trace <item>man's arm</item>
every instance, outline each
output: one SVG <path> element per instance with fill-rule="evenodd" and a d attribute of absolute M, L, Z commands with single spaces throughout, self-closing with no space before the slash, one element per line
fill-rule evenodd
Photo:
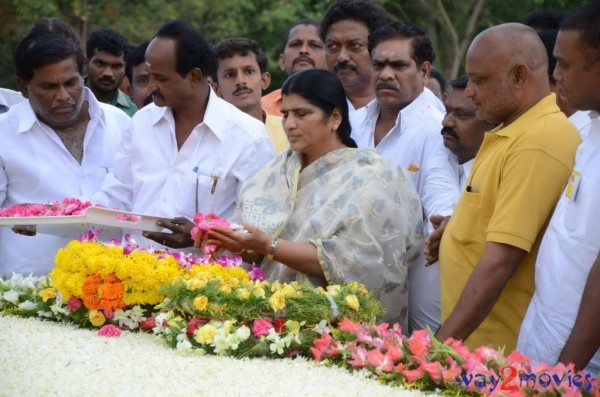
<path fill-rule="evenodd" d="M 599 319 L 600 313 L 600 278 L 600 254 L 596 259 L 588 275 L 575 324 L 567 341 L 558 359 L 559 362 L 568 363 L 575 363 L 575 370 L 581 370 L 585 368 L 591 359 L 600 347 L 600 323 Z"/>
<path fill-rule="evenodd" d="M 481 323 L 486 317 L 499 297 L 504 287 L 515 271 L 527 252 L 517 247 L 500 243 L 488 242 L 484 252 L 467 282 L 460 298 L 454 310 L 436 333 L 436 337 L 443 341 L 450 337 L 460 340 L 465 340 Z"/>

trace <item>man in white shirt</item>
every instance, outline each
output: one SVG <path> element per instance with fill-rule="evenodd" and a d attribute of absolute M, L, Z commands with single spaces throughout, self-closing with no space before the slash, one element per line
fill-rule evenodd
<path fill-rule="evenodd" d="M 353 129 L 352 136 L 360 147 L 373 147 L 383 155 L 405 168 L 412 177 L 424 209 L 424 220 L 429 226 L 428 217 L 434 214 L 450 215 L 459 197 L 457 159 L 444 146 L 440 133 L 443 114 L 432 105 L 425 91 L 424 86 L 435 55 L 431 43 L 422 29 L 414 25 L 400 22 L 394 22 L 375 31 L 369 38 L 369 47 L 372 59 L 372 84 L 377 98 L 366 105 L 366 117 L 359 129 Z M 409 268 L 409 329 L 414 330 L 429 326 L 435 330 L 440 322 L 439 278 L 437 265 L 425 269 L 425 256 L 421 255 L 418 261 Z M 429 233 L 434 229 L 428 227 Z"/>
<path fill-rule="evenodd" d="M 125 135 L 115 161 L 115 171 L 107 176 L 101 194 L 95 198 L 108 206 L 175 219 L 163 221 L 159 224 L 175 233 L 144 232 L 144 236 L 164 245 L 176 248 L 184 248 L 194 244 L 189 235 L 190 221 L 197 212 L 213 212 L 222 217 L 229 217 L 233 212 L 241 184 L 275 156 L 263 123 L 239 110 L 216 95 L 209 86 L 207 79 L 217 65 L 212 50 L 197 30 L 182 21 L 171 21 L 161 27 L 147 49 L 146 62 L 150 76 L 149 86 L 154 103 L 146 106 L 134 115 L 132 129 Z M 146 244 L 151 243 L 140 238 L 139 243 Z"/>
<path fill-rule="evenodd" d="M 588 111 L 584 111 L 578 110 L 569 105 L 563 86 L 557 82 L 553 76 L 557 61 L 553 54 L 554 49 L 558 33 L 558 30 L 545 30 L 538 32 L 538 35 L 542 41 L 546 49 L 549 61 L 548 64 L 548 74 L 551 91 L 555 93 L 556 97 L 556 102 L 560 109 L 569 119 L 575 126 L 581 135 L 582 139 L 586 136 L 590 126 L 590 116 Z"/>
<path fill-rule="evenodd" d="M 36 24 L 15 50 L 17 82 L 22 94 L 28 99 L 11 107 L 8 112 L 0 116 L 0 204 L 4 207 L 25 203 L 46 203 L 70 197 L 78 197 L 91 195 L 99 190 L 117 151 L 122 130 L 129 127 L 130 118 L 119 109 L 98 102 L 90 91 L 84 87 L 82 74 L 84 61 L 84 55 L 70 27 L 55 19 L 44 19 Z M 69 239 L 39 234 L 33 237 L 18 235 L 5 227 L 0 232 L 0 275 L 8 275 L 12 272 L 41 275 L 46 274 L 52 269 L 57 249 L 67 244 Z"/>
<path fill-rule="evenodd" d="M 557 63 L 554 76 L 558 83 L 562 85 L 569 105 L 573 108 L 590 112 L 591 119 L 589 132 L 577 150 L 574 169 L 564 192 L 559 200 L 542 241 L 535 266 L 535 291 L 520 330 L 517 349 L 536 361 L 574 363 L 576 370 L 585 369 L 594 377 L 600 372 L 600 288 L 600 224 L 595 217 L 600 211 L 600 177 L 598 173 L 600 166 L 600 28 L 600 2 L 596 1 L 578 8 L 566 16 L 561 23 L 554 52 Z"/>
<path fill-rule="evenodd" d="M 338 0 L 326 13 L 322 20 L 319 33 L 325 45 L 325 55 L 328 69 L 337 75 L 343 85 L 347 97 L 350 122 L 352 130 L 356 130 L 362 123 L 366 114 L 366 105 L 375 98 L 375 93 L 371 84 L 371 77 L 370 66 L 371 60 L 368 48 L 368 38 L 371 33 L 385 24 L 387 17 L 385 9 L 371 0 Z"/>

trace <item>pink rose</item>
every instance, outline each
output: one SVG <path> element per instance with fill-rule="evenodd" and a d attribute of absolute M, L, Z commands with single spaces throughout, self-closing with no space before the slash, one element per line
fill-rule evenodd
<path fill-rule="evenodd" d="M 80 309 L 82 305 L 82 301 L 73 296 L 73 294 L 67 302 L 68 310 L 73 313 Z"/>
<path fill-rule="evenodd" d="M 105 325 L 99 329 L 98 334 L 99 336 L 108 337 L 117 337 L 121 335 L 121 330 L 117 327 L 111 324 L 107 324 L 109 325 Z"/>
<path fill-rule="evenodd" d="M 139 328 L 142 330 L 146 330 L 154 328 L 156 325 L 155 316 L 151 316 L 144 321 L 139 323 Z"/>
<path fill-rule="evenodd" d="M 268 335 L 269 333 L 269 328 L 273 328 L 273 324 L 270 322 L 266 320 L 262 319 L 259 319 L 254 321 L 253 328 L 253 335 L 257 337 L 263 335 Z"/>

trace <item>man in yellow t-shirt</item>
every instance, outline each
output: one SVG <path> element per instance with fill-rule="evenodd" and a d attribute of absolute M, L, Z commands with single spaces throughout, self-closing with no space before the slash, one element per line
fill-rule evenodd
<path fill-rule="evenodd" d="M 504 346 L 506 354 L 515 348 L 519 328 L 532 295 L 534 265 L 540 241 L 555 204 L 564 188 L 573 166 L 575 152 L 580 140 L 578 133 L 557 106 L 554 94 L 550 93 L 547 76 L 547 56 L 543 45 L 533 29 L 513 22 L 487 29 L 474 39 L 467 54 L 466 67 L 469 80 L 465 93 L 474 103 L 478 119 L 501 124 L 487 134 L 476 157 L 465 189 L 443 235 L 440 248 L 440 264 L 442 324 L 436 335 L 443 340 L 449 337 L 462 340 L 471 348 L 483 345 Z"/>

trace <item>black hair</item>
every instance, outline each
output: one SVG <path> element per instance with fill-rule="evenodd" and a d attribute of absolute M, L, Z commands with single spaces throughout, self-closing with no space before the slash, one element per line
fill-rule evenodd
<path fill-rule="evenodd" d="M 373 32 L 385 24 L 388 18 L 386 10 L 380 5 L 369 0 L 338 0 L 326 13 L 321 23 L 320 29 L 319 33 L 322 41 L 325 42 L 327 32 L 331 25 L 344 20 L 352 20 L 363 23 L 367 26 L 369 33 Z"/>
<path fill-rule="evenodd" d="M 134 68 L 144 62 L 145 62 L 145 53 L 149 44 L 149 40 L 145 42 L 132 48 L 129 53 L 126 61 L 125 70 L 127 76 L 130 82 L 133 83 L 133 68 Z"/>
<path fill-rule="evenodd" d="M 283 42 L 283 49 L 284 51 L 286 47 L 289 40 L 289 37 L 291 32 L 295 27 L 303 25 L 309 25 L 313 26 L 317 29 L 317 33 L 318 32 L 320 28 L 320 22 L 314 19 L 300 19 L 292 24 L 285 34 Z"/>
<path fill-rule="evenodd" d="M 246 56 L 254 52 L 261 74 L 265 73 L 267 70 L 268 61 L 266 56 L 256 41 L 244 38 L 232 38 L 221 41 L 220 43 L 213 47 L 213 52 L 218 64 L 219 60 L 232 57 L 236 55 Z M 214 82 L 218 82 L 218 77 L 216 71 L 211 76 Z"/>
<path fill-rule="evenodd" d="M 211 47 L 204 39 L 200 32 L 184 21 L 180 20 L 175 20 L 166 23 L 160 27 L 156 34 L 156 38 L 161 38 L 170 39 L 175 41 L 176 58 L 176 72 L 184 78 L 193 68 L 199 68 L 204 76 L 211 76 L 216 67 L 216 61 Z"/>
<path fill-rule="evenodd" d="M 587 49 L 587 57 L 590 65 L 600 58 L 600 1 L 594 1 L 573 10 L 564 17 L 560 25 L 560 30 L 573 30 L 580 33 L 580 41 Z"/>
<path fill-rule="evenodd" d="M 126 61 L 129 50 L 129 45 L 126 37 L 122 34 L 112 29 L 103 28 L 92 32 L 89 37 L 86 44 L 86 54 L 89 61 L 95 54 L 98 51 L 103 51 L 118 57 L 122 55 L 124 60 Z"/>
<path fill-rule="evenodd" d="M 337 130 L 337 132 L 343 144 L 349 147 L 356 148 L 356 143 L 351 137 L 351 127 L 350 123 L 346 95 L 342 83 L 335 74 L 327 70 L 315 69 L 308 70 L 296 73 L 289 77 L 284 83 L 281 90 L 283 96 L 294 94 L 300 95 L 313 105 L 319 108 L 324 112 L 327 117 L 331 116 L 336 108 L 340 109 L 342 114 L 341 124 Z"/>
<path fill-rule="evenodd" d="M 35 69 L 45 65 L 56 63 L 72 57 L 75 61 L 78 72 L 83 76 L 83 69 L 85 58 L 76 35 L 72 28 L 63 22 L 55 18 L 43 18 L 34 25 L 23 39 L 18 45 L 15 51 L 15 67 L 17 76 L 28 82 L 33 78 Z"/>
<path fill-rule="evenodd" d="M 446 90 L 447 82 L 441 70 L 437 69 L 439 68 L 432 67 L 431 70 L 430 74 L 430 78 L 433 78 L 438 81 L 439 85 L 440 85 L 441 91 L 443 94 Z"/>
<path fill-rule="evenodd" d="M 548 75 L 550 83 L 554 85 L 556 81 L 553 76 L 553 73 L 556 66 L 557 61 L 555 57 L 553 56 L 553 52 L 555 45 L 558 32 L 557 30 L 548 30 L 544 31 L 538 32 L 538 35 L 543 43 L 547 53 L 548 59 Z"/>
<path fill-rule="evenodd" d="M 449 85 L 455 89 L 466 89 L 468 82 L 468 76 L 466 75 L 462 75 L 452 80 L 450 80 Z"/>
<path fill-rule="evenodd" d="M 521 19 L 522 24 L 526 25 L 537 31 L 554 30 L 558 29 L 561 21 L 565 14 L 565 12 L 560 10 L 550 9 L 538 9 L 531 12 Z"/>
<path fill-rule="evenodd" d="M 383 26 L 373 32 L 369 36 L 368 49 L 371 54 L 373 50 L 380 42 L 392 39 L 411 39 L 412 49 L 411 56 L 415 61 L 418 68 L 426 61 L 432 64 L 435 58 L 435 53 L 431 43 L 425 31 L 417 25 L 410 23 L 399 21 L 395 21 Z"/>

